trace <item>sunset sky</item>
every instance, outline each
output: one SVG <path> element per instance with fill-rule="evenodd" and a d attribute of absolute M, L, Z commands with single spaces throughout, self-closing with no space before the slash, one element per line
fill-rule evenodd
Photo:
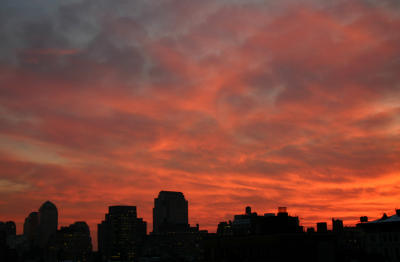
<path fill-rule="evenodd" d="M 396 0 L 200 0 L 0 0 L 0 221 L 15 220 L 20 234 L 25 217 L 48 199 L 58 206 L 60 225 L 68 225 L 78 220 L 86 220 L 95 236 L 96 226 L 103 219 L 109 205 L 136 205 L 151 232 L 153 201 L 160 190 L 182 191 L 189 202 L 189 221 L 214 233 L 219 221 L 231 219 L 249 204 L 258 213 L 275 212 L 278 206 L 287 206 L 290 214 L 298 216 L 305 227 L 335 217 L 343 219 L 346 225 L 354 225 L 362 214 L 375 219 L 400 207 L 400 2 Z"/>

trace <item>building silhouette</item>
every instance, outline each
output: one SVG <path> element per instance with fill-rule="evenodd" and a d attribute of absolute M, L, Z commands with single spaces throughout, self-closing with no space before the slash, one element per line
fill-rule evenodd
<path fill-rule="evenodd" d="M 100 256 L 103 261 L 137 261 L 138 253 L 146 235 L 146 222 L 144 222 L 142 218 L 137 218 L 137 213 L 136 206 L 110 206 L 108 214 L 105 215 L 105 219 L 102 223 L 98 225 L 98 245 Z"/>
<path fill-rule="evenodd" d="M 360 223 L 356 226 L 363 231 L 364 235 L 361 242 L 362 242 L 363 247 L 367 252 L 369 256 L 380 256 L 382 257 L 381 261 L 389 261 L 391 262 L 400 261 L 400 209 L 397 209 L 395 214 L 391 216 L 383 215 L 381 219 L 376 220 L 368 222 L 368 220 L 361 216 Z"/>
<path fill-rule="evenodd" d="M 38 232 L 39 220 L 39 213 L 37 212 L 31 212 L 25 220 L 23 229 L 23 233 L 24 235 L 30 243 L 33 243 L 34 239 L 35 239 Z"/>
<path fill-rule="evenodd" d="M 327 227 L 327 223 L 325 222 L 318 222 L 317 225 L 317 232 L 320 233 L 324 233 L 328 232 Z"/>
<path fill-rule="evenodd" d="M 67 227 L 61 227 L 61 229 L 57 231 L 56 242 L 57 257 L 57 261 L 75 261 L 86 262 L 91 261 L 92 253 L 92 241 L 89 228 L 86 222 L 79 221 Z"/>
<path fill-rule="evenodd" d="M 220 222 L 217 227 L 217 235 L 222 236 L 229 236 L 233 235 L 232 222 L 232 221 L 227 222 L 225 221 L 221 222 Z"/>
<path fill-rule="evenodd" d="M 185 232 L 189 230 L 188 217 L 188 202 L 184 197 L 183 193 L 179 192 L 165 191 L 161 191 L 158 196 L 158 197 L 154 199 L 153 218 L 153 233 L 158 234 L 158 233 L 179 232 Z"/>
<path fill-rule="evenodd" d="M 279 233 L 296 233 L 303 232 L 303 228 L 299 225 L 299 221 L 298 217 L 289 216 L 285 207 L 278 208 L 278 212 L 275 216 L 275 213 L 266 213 L 263 215 L 259 215 L 255 212 L 251 212 L 251 207 L 245 207 L 245 214 L 235 215 L 233 222 L 221 222 L 218 226 L 217 232 L 218 234 L 227 236 L 232 235 L 238 236 L 241 235 L 263 235 Z"/>
<path fill-rule="evenodd" d="M 207 231 L 199 229 L 199 225 L 192 227 L 188 224 L 188 203 L 182 192 L 161 191 L 156 199 L 154 199 L 153 218 L 153 233 L 147 237 L 142 249 L 141 261 L 200 261 L 202 254 L 202 240 L 208 235 Z"/>
<path fill-rule="evenodd" d="M 243 262 L 248 261 L 300 261 L 319 262 L 340 261 L 336 255 L 336 239 L 335 235 L 305 233 L 303 228 L 300 224 L 298 217 L 289 215 L 285 207 L 279 207 L 277 213 L 267 213 L 260 215 L 252 211 L 250 207 L 246 207 L 244 214 L 235 215 L 233 221 L 219 223 L 216 236 L 209 235 L 203 242 L 203 261 L 212 261 L 216 262 L 231 261 Z"/>
<path fill-rule="evenodd" d="M 336 233 L 340 233 L 343 232 L 344 227 L 343 225 L 343 221 L 339 219 L 336 219 L 332 218 L 332 231 Z"/>
<path fill-rule="evenodd" d="M 0 246 L 6 246 L 7 242 L 7 240 L 11 237 L 16 236 L 16 226 L 14 221 L 10 221 L 4 222 L 0 221 Z"/>
<path fill-rule="evenodd" d="M 390 216 L 384 214 L 380 219 L 369 221 L 367 217 L 360 217 L 360 223 L 355 227 L 344 227 L 342 220 L 332 218 L 332 230 L 328 230 L 326 222 L 317 223 L 316 229 L 312 227 L 305 232 L 297 216 L 290 216 L 285 207 L 279 207 L 277 213 L 267 213 L 260 215 L 252 211 L 251 207 L 246 207 L 243 214 L 234 215 L 233 220 L 219 223 L 217 233 L 209 233 L 204 230 L 199 230 L 199 224 L 192 228 L 188 223 L 188 202 L 181 192 L 161 191 L 154 201 L 153 218 L 155 222 L 153 235 L 146 235 L 146 222 L 137 217 L 137 210 L 135 206 L 110 206 L 105 218 L 98 226 L 98 252 L 93 253 L 89 227 L 85 222 L 81 221 L 57 230 L 58 222 L 58 212 L 56 206 L 48 201 L 41 206 L 38 212 L 32 212 L 25 219 L 23 235 L 17 235 L 15 222 L 0 222 L 0 261 L 21 262 L 25 261 L 40 262 L 77 261 L 83 262 L 136 261 L 142 262 L 157 261 L 177 261 L 236 262 L 261 261 L 362 262 L 383 261 L 396 262 L 400 261 L 400 209 Z"/>
<path fill-rule="evenodd" d="M 11 249 L 9 246 L 9 242 L 10 238 L 15 238 L 16 234 L 16 226 L 14 222 L 13 221 L 9 221 L 5 222 L 0 221 L 0 261 L 16 261 L 16 260 L 18 256 L 15 250 Z"/>
<path fill-rule="evenodd" d="M 58 226 L 58 212 L 56 207 L 52 202 L 48 201 L 47 201 L 40 207 L 39 212 L 39 221 L 37 239 L 37 245 L 42 248 L 49 244 L 48 243 L 51 237 L 52 237 L 56 234 Z"/>
<path fill-rule="evenodd" d="M 0 222 L 0 232 L 6 236 L 8 237 L 9 236 L 16 235 L 16 226 L 14 221 L 8 221 L 6 222 Z"/>

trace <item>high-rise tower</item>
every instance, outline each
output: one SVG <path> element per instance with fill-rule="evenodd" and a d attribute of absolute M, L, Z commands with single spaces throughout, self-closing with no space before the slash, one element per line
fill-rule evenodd
<path fill-rule="evenodd" d="M 33 242 L 37 234 L 39 223 L 39 213 L 37 212 L 31 212 L 28 217 L 26 217 L 24 224 L 23 233 L 29 241 L 31 243 Z"/>
<path fill-rule="evenodd" d="M 180 232 L 184 232 L 189 229 L 188 218 L 188 202 L 184 197 L 183 193 L 179 192 L 165 191 L 161 191 L 158 196 L 159 197 L 154 199 L 153 218 L 153 233 Z"/>
<path fill-rule="evenodd" d="M 39 212 L 39 220 L 38 231 L 37 240 L 38 238 L 37 244 L 41 247 L 45 247 L 48 243 L 50 237 L 56 233 L 58 225 L 58 212 L 56 207 L 52 202 L 48 201 L 47 201 L 40 207 Z"/>

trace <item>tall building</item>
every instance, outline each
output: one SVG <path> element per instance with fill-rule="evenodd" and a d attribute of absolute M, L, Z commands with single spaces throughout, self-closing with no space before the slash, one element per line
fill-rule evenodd
<path fill-rule="evenodd" d="M 136 206 L 110 206 L 108 214 L 105 215 L 105 219 L 102 223 L 98 225 L 98 243 L 99 253 L 101 254 L 103 261 L 136 261 L 138 256 L 138 251 L 146 235 L 146 222 L 144 222 L 142 218 L 138 218 L 137 215 Z"/>
<path fill-rule="evenodd" d="M 58 223 L 58 212 L 56 207 L 52 202 L 48 201 L 47 201 L 40 207 L 39 212 L 39 220 L 37 240 L 37 244 L 41 247 L 45 247 L 48 243 L 49 239 L 55 235 L 57 231 Z"/>
<path fill-rule="evenodd" d="M 161 191 L 158 196 L 159 197 L 154 199 L 153 218 L 153 233 L 180 232 L 184 232 L 189 230 L 188 217 L 188 202 L 184 197 L 183 193 L 179 192 L 165 191 Z"/>
<path fill-rule="evenodd" d="M 336 233 L 340 233 L 343 232 L 344 227 L 343 224 L 343 220 L 337 219 L 332 218 L 332 231 Z"/>
<path fill-rule="evenodd" d="M 56 241 L 57 255 L 59 261 L 77 261 L 84 262 L 91 261 L 92 249 L 92 245 L 89 227 L 86 222 L 77 222 L 67 227 L 62 227 L 57 233 Z"/>
<path fill-rule="evenodd" d="M 39 220 L 39 213 L 37 212 L 31 212 L 28 217 L 26 217 L 24 224 L 23 233 L 30 243 L 35 239 L 38 230 Z"/>

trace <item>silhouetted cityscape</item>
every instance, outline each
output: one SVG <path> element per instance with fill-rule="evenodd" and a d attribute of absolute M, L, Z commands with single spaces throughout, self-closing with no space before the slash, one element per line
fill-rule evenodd
<path fill-rule="evenodd" d="M 44 202 L 37 212 L 31 212 L 25 219 L 22 235 L 16 235 L 16 224 L 12 221 L 0 222 L 0 261 L 10 262 L 28 261 L 37 262 L 69 261 L 82 262 L 129 261 L 149 262 L 164 261 L 208 261 L 212 262 L 235 261 L 311 261 L 321 262 L 338 261 L 400 261 L 400 209 L 390 216 L 384 214 L 381 219 L 371 221 L 365 216 L 361 216 L 358 224 L 354 227 L 344 226 L 342 220 L 332 217 L 332 230 L 328 230 L 328 222 L 318 222 L 315 227 L 303 228 L 297 216 L 291 216 L 286 207 L 278 207 L 277 213 L 259 214 L 246 206 L 243 214 L 234 215 L 233 220 L 219 222 L 215 234 L 201 229 L 198 224 L 193 227 L 189 224 L 188 213 L 188 202 L 182 192 L 161 191 L 154 200 L 153 217 L 153 231 L 147 235 L 147 224 L 143 219 L 138 217 L 137 206 L 110 206 L 103 220 L 98 225 L 98 251 L 93 251 L 89 226 L 83 221 L 78 221 L 66 227 L 58 228 L 58 209 L 51 201 Z"/>

